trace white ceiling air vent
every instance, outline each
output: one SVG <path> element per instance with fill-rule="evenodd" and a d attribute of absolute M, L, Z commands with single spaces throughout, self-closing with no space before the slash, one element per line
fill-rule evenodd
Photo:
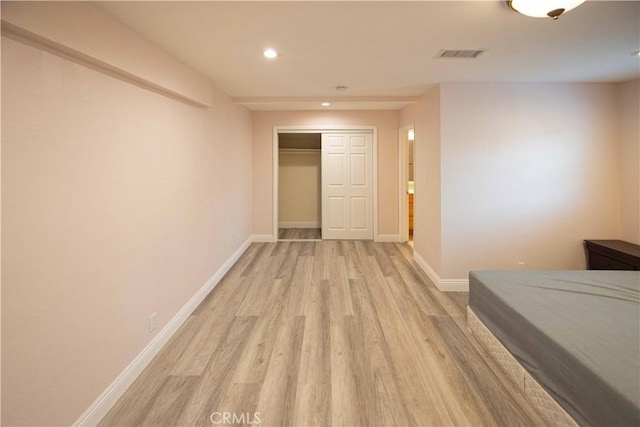
<path fill-rule="evenodd" d="M 471 59 L 476 58 L 486 50 L 482 49 L 476 49 L 474 50 L 466 49 L 464 50 L 441 50 L 437 57 L 440 58 L 462 58 Z"/>

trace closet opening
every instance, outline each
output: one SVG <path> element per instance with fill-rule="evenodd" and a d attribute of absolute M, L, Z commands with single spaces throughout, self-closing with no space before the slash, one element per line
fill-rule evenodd
<path fill-rule="evenodd" d="M 278 240 L 282 241 L 315 240 L 321 240 L 322 209 L 321 192 L 322 162 L 321 147 L 322 133 L 278 133 Z"/>
<path fill-rule="evenodd" d="M 276 241 L 290 237 L 294 240 L 334 240 L 379 240 L 377 225 L 377 126 L 343 126 L 335 127 L 325 126 L 273 126 L 273 135 L 272 233 L 267 241 Z M 307 167 L 308 176 L 314 178 L 310 181 L 296 176 L 296 171 Z M 298 157 L 297 161 L 279 160 L 283 157 Z M 391 239 L 386 234 L 383 239 Z M 300 189 L 301 185 L 308 190 Z"/>

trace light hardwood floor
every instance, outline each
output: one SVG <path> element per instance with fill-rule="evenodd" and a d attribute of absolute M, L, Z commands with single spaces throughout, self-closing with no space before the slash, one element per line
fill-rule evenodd
<path fill-rule="evenodd" d="M 213 412 L 235 413 L 249 423 L 257 411 L 262 426 L 300 426 L 485 425 L 489 426 L 544 425 L 540 418 L 498 369 L 471 340 L 465 325 L 466 293 L 440 293 L 413 262 L 411 248 L 405 244 L 344 241 L 254 243 L 102 421 L 101 425 L 213 425 L 210 417 Z"/>
<path fill-rule="evenodd" d="M 317 240 L 321 239 L 321 228 L 280 228 L 278 234 L 278 238 L 281 240 Z"/>

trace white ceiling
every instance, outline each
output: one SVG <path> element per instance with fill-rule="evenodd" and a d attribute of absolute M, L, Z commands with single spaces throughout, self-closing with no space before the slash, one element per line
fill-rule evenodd
<path fill-rule="evenodd" d="M 512 11 L 504 1 L 471 1 L 285 1 L 227 2 L 211 1 L 189 2 L 98 2 L 99 6 L 172 54 L 213 80 L 216 86 L 252 110 L 285 109 L 320 109 L 319 100 L 331 99 L 333 109 L 365 108 L 396 109 L 408 104 L 431 84 L 445 82 L 619 82 L 640 76 L 640 59 L 630 54 L 640 49 L 640 1 L 590 1 L 556 20 L 529 18 Z M 468 49 L 488 49 L 477 59 L 435 59 L 441 49 Z M 268 46 L 281 52 L 276 60 L 266 60 L 261 53 Z M 335 90 L 336 85 L 347 85 L 349 90 L 341 92 Z"/>

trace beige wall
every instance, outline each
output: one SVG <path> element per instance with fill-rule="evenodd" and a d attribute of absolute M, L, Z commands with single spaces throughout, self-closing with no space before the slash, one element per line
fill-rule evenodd
<path fill-rule="evenodd" d="M 615 238 L 619 236 L 620 212 L 618 129 L 615 86 L 610 84 L 442 84 L 442 91 L 442 278 L 465 278 L 470 270 L 487 269 L 516 269 L 519 261 L 526 262 L 526 269 L 580 269 L 586 267 L 582 240 Z"/>
<path fill-rule="evenodd" d="M 181 62 L 177 61 L 161 49 L 141 37 L 126 25 L 106 14 L 102 10 L 88 2 L 66 2 L 62 1 L 42 2 L 4 1 L 2 7 L 3 33 L 8 32 L 16 35 L 25 36 L 74 56 L 96 65 L 107 71 L 152 88 L 204 106 L 211 106 L 213 91 L 210 81 Z"/>
<path fill-rule="evenodd" d="M 321 205 L 320 198 L 321 192 L 320 188 L 321 182 L 321 152 L 317 150 L 305 150 L 293 151 L 284 149 L 279 151 L 279 206 L 278 210 L 279 224 L 284 225 L 295 223 L 315 223 L 319 228 L 321 220 Z"/>
<path fill-rule="evenodd" d="M 616 84 L 443 84 L 427 92 L 418 104 L 401 111 L 401 124 L 416 123 L 416 175 L 415 248 L 441 278 L 447 280 L 465 279 L 471 269 L 517 269 L 519 261 L 526 262 L 526 269 L 579 269 L 585 267 L 583 239 L 616 239 L 620 233 L 619 129 Z"/>
<path fill-rule="evenodd" d="M 251 113 L 233 105 L 228 97 L 213 90 L 212 108 L 196 107 L 122 81 L 38 49 L 3 37 L 2 42 L 2 256 L 2 425 L 68 425 L 75 421 L 176 313 L 251 234 Z M 158 327 L 153 334 L 147 331 L 148 315 L 158 312 Z"/>
<path fill-rule="evenodd" d="M 629 81 L 618 85 L 618 91 L 620 115 L 620 142 L 621 146 L 620 157 L 621 189 L 621 239 L 640 245 L 640 79 Z"/>
<path fill-rule="evenodd" d="M 273 126 L 316 126 L 320 127 L 333 126 L 377 126 L 378 130 L 378 234 L 398 234 L 398 111 L 289 111 L 287 112 L 253 112 L 253 234 L 272 235 L 273 219 L 273 209 L 272 205 L 273 195 Z"/>
<path fill-rule="evenodd" d="M 430 89 L 420 98 L 419 102 L 402 110 L 400 114 L 400 127 L 414 124 L 415 134 L 414 149 L 414 248 L 436 272 L 440 272 L 441 260 L 441 181 L 440 155 L 441 149 L 440 126 L 440 86 L 435 86 Z"/>

